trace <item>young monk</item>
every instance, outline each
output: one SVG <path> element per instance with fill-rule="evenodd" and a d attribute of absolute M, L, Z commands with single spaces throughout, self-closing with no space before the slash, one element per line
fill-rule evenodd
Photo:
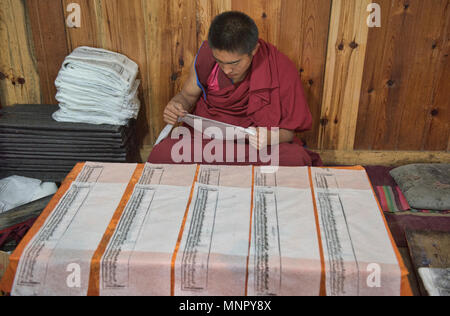
<path fill-rule="evenodd" d="M 188 113 L 226 123 L 252 129 L 256 133 L 246 141 L 246 157 L 237 157 L 238 149 L 234 150 L 235 159 L 230 161 L 225 149 L 219 153 L 223 158 L 215 162 L 219 164 L 248 164 L 259 165 L 270 164 L 258 158 L 256 162 L 249 159 L 249 153 L 252 149 L 258 151 L 264 149 L 270 152 L 274 145 L 279 147 L 279 166 L 302 166 L 323 165 L 319 155 L 304 148 L 303 143 L 295 136 L 295 132 L 302 132 L 311 129 L 312 119 L 296 67 L 289 59 L 272 45 L 260 39 L 257 26 L 251 18 L 240 12 L 230 11 L 217 16 L 213 21 L 209 31 L 208 41 L 203 43 L 192 66 L 189 77 L 181 90 L 167 105 L 164 112 L 164 122 L 175 125 L 179 117 L 183 117 Z M 181 140 L 168 137 L 154 148 L 148 160 L 151 163 L 174 163 L 172 147 Z M 209 161 L 194 161 L 194 152 L 190 152 L 191 161 L 183 161 L 187 163 L 216 163 Z M 205 148 L 211 139 L 202 139 L 201 148 Z M 190 143 L 194 149 L 194 134 Z M 222 145 L 226 148 L 226 140 Z"/>

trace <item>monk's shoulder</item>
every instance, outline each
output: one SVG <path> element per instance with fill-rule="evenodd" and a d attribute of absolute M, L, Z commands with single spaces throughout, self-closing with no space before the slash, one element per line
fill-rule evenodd
<path fill-rule="evenodd" d="M 297 77 L 299 76 L 299 72 L 294 62 L 287 56 L 283 53 L 279 51 L 278 52 L 278 56 L 279 54 L 278 61 L 278 68 L 282 70 L 282 72 L 283 76 L 287 75 L 291 75 Z"/>
<path fill-rule="evenodd" d="M 272 50 L 274 53 L 277 66 L 280 77 L 280 79 L 284 78 L 288 80 L 286 81 L 291 81 L 293 77 L 297 77 L 299 76 L 299 72 L 294 62 L 286 55 L 282 52 L 275 46 L 269 43 L 268 43 L 272 48 Z"/>
<path fill-rule="evenodd" d="M 206 85 L 207 80 L 210 74 L 212 69 L 216 63 L 212 53 L 212 50 L 209 45 L 207 41 L 204 41 L 201 46 L 196 56 L 194 65 L 196 72 L 197 78 L 201 84 Z"/>
<path fill-rule="evenodd" d="M 209 45 L 207 41 L 204 41 L 201 46 L 197 53 L 196 58 L 197 62 L 210 62 L 214 60 L 213 53 L 212 55 L 212 50 Z"/>

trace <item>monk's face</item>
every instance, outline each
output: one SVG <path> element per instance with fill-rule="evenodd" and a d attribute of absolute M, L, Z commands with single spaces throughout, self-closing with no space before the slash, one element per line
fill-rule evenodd
<path fill-rule="evenodd" d="M 259 42 L 256 47 L 251 54 L 242 54 L 220 50 L 212 49 L 213 55 L 219 66 L 222 70 L 233 82 L 233 83 L 237 83 L 245 79 L 252 62 L 253 58 L 257 52 L 259 48 Z"/>

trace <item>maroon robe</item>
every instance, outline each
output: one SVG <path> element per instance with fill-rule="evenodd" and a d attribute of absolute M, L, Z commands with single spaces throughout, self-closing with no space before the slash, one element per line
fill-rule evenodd
<path fill-rule="evenodd" d="M 208 80 L 216 64 L 207 42 L 204 42 L 197 55 L 195 65 L 198 85 L 203 92 L 197 103 L 193 114 L 203 117 L 246 128 L 251 127 L 277 127 L 298 132 L 310 130 L 312 125 L 312 117 L 305 96 L 301 81 L 295 66 L 289 59 L 272 45 L 259 39 L 260 48 L 254 57 L 247 76 L 242 82 L 235 84 L 220 69 L 217 78 L 219 89 L 208 89 Z M 322 162 L 319 155 L 306 149 L 298 138 L 294 137 L 294 142 L 279 144 L 279 166 L 321 166 Z M 175 163 L 171 157 L 171 150 L 173 145 L 180 141 L 169 137 L 153 148 L 148 161 L 152 163 Z M 226 152 L 224 143 L 223 158 L 218 164 L 232 164 L 241 165 L 245 164 L 262 165 L 270 164 L 260 160 L 253 162 L 248 159 L 249 146 L 247 142 L 245 162 L 238 162 L 237 157 L 234 162 L 226 161 Z M 194 161 L 194 138 L 192 132 L 192 140 L 191 160 L 183 163 L 212 163 L 207 161 Z M 203 149 L 211 140 L 204 139 L 201 145 Z M 238 153 L 237 146 L 243 146 L 235 144 L 234 153 Z"/>

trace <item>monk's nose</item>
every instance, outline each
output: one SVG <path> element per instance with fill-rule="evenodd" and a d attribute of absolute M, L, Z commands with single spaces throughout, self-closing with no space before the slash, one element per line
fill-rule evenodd
<path fill-rule="evenodd" d="M 228 75 L 232 73 L 232 68 L 230 67 L 224 67 L 224 69 L 223 70 L 226 75 Z"/>

